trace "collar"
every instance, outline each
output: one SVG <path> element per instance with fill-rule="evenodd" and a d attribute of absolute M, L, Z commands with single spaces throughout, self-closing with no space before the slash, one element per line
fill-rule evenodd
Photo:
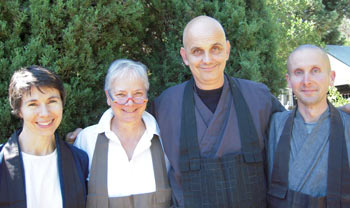
<path fill-rule="evenodd" d="M 151 134 L 150 140 L 151 140 L 154 134 L 160 136 L 160 131 L 156 121 L 154 117 L 149 113 L 145 111 L 144 111 L 142 115 L 142 119 L 145 124 L 146 130 L 145 134 Z M 112 108 L 109 108 L 108 110 L 104 112 L 98 124 L 97 129 L 98 133 L 107 133 L 111 132 L 111 121 L 114 116 L 114 114 Z"/>
<path fill-rule="evenodd" d="M 304 118 L 303 117 L 299 111 L 297 107 L 295 118 L 300 120 L 307 124 L 314 124 L 318 123 L 323 122 L 323 120 L 327 119 L 330 115 L 330 111 L 329 107 L 330 109 L 329 105 L 328 108 L 322 113 L 317 121 L 309 123 L 305 122 Z"/>

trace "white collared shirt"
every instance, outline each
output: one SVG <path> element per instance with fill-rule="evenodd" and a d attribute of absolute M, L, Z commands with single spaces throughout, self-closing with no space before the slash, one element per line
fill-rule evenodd
<path fill-rule="evenodd" d="M 152 158 L 150 148 L 152 139 L 154 134 L 160 135 L 158 126 L 154 117 L 146 111 L 142 114 L 142 119 L 146 127 L 145 131 L 135 148 L 133 155 L 130 161 L 116 134 L 110 130 L 111 119 L 114 117 L 113 112 L 110 107 L 102 116 L 98 124 L 85 128 L 78 136 L 74 144 L 77 147 L 87 152 L 89 159 L 89 170 L 91 169 L 91 165 L 97 139 L 99 133 L 104 133 L 109 140 L 108 153 L 107 179 L 108 193 L 108 197 L 119 197 L 145 193 L 155 192 L 156 190 Z M 165 158 L 168 170 L 169 164 L 167 158 Z"/>

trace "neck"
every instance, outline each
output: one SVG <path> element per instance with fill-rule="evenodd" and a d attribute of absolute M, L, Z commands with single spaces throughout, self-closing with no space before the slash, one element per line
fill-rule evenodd
<path fill-rule="evenodd" d="M 327 100 L 317 105 L 305 105 L 299 102 L 298 103 L 298 110 L 306 123 L 310 123 L 318 121 L 318 120 L 322 114 L 323 113 L 327 110 L 328 106 Z"/>
<path fill-rule="evenodd" d="M 111 121 L 111 129 L 114 133 L 126 135 L 135 135 L 136 132 L 140 129 L 145 129 L 145 126 L 142 120 L 134 122 L 127 123 L 118 121 L 114 116 L 113 119 Z"/>
<path fill-rule="evenodd" d="M 145 125 L 142 120 L 132 123 L 126 123 L 118 121 L 114 116 L 111 122 L 111 129 L 117 136 L 127 155 L 129 160 L 131 160 L 135 149 L 139 141 L 144 133 L 146 129 Z"/>
<path fill-rule="evenodd" d="M 48 136 L 43 136 L 33 135 L 24 129 L 23 129 L 20 135 L 19 136 L 19 144 L 21 148 L 21 152 L 22 151 L 29 154 L 41 156 L 50 154 L 51 153 L 55 150 L 56 146 L 55 137 L 54 135 Z"/>
<path fill-rule="evenodd" d="M 207 83 L 203 83 L 199 81 L 198 82 L 195 78 L 195 84 L 199 89 L 204 90 L 212 90 L 220 88 L 224 85 L 224 75 L 219 81 L 215 80 L 217 81 L 210 83 L 211 82 Z"/>

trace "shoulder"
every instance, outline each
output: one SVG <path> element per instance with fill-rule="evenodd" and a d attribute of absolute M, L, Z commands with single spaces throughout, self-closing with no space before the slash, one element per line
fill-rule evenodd
<path fill-rule="evenodd" d="M 78 158 L 76 159 L 82 160 L 80 161 L 88 162 L 88 156 L 86 152 L 72 145 L 68 144 L 67 144 L 71 150 L 73 154 L 74 155 Z"/>
<path fill-rule="evenodd" d="M 94 125 L 89 126 L 83 129 L 80 133 L 82 136 L 93 134 L 98 134 L 100 130 L 99 127 L 99 125 L 98 124 L 94 124 Z"/>
<path fill-rule="evenodd" d="M 182 106 L 182 99 L 184 91 L 185 86 L 188 81 L 185 82 L 169 88 L 164 91 L 156 98 L 152 104 L 152 113 L 156 118 L 159 122 L 159 116 L 166 116 L 166 117 L 172 113 L 173 113 L 177 114 L 179 109 L 182 109 L 177 107 Z"/>
<path fill-rule="evenodd" d="M 272 115 L 272 120 L 277 121 L 282 121 L 286 122 L 285 121 L 292 112 L 290 109 L 289 111 L 277 112 Z"/>
<path fill-rule="evenodd" d="M 71 151 L 75 161 L 77 169 L 80 169 L 82 173 L 83 173 L 85 178 L 87 178 L 88 172 L 89 162 L 89 158 L 86 152 L 72 145 L 65 142 L 65 144 L 70 150 Z"/>
<path fill-rule="evenodd" d="M 175 97 L 180 94 L 183 94 L 184 89 L 188 81 L 182 83 L 168 88 L 161 93 L 155 100 L 155 102 L 159 102 L 163 100 L 165 99 L 163 98 L 171 98 L 175 96 Z"/>
<path fill-rule="evenodd" d="M 283 127 L 287 119 L 292 112 L 293 111 L 284 111 L 282 112 L 277 112 L 272 115 L 271 120 L 270 126 L 273 127 L 277 128 L 278 130 L 281 126 Z"/>
<path fill-rule="evenodd" d="M 257 93 L 261 92 L 270 93 L 270 91 L 266 85 L 262 83 L 249 80 L 237 78 L 231 77 L 236 83 L 241 90 L 246 90 Z M 256 91 L 257 89 L 258 91 L 258 92 Z"/>
<path fill-rule="evenodd" d="M 144 111 L 142 115 L 142 118 L 145 124 L 147 131 L 151 133 L 151 134 L 155 134 L 159 136 L 160 134 L 159 128 L 156 120 L 153 115 L 152 115 L 146 111 Z"/>
<path fill-rule="evenodd" d="M 75 142 L 74 141 L 74 146 L 75 146 L 81 149 L 86 150 L 87 146 L 89 146 L 91 142 L 92 144 L 95 137 L 96 139 L 99 132 L 99 128 L 98 124 L 94 124 L 96 125 L 89 126 L 85 128 L 79 133 Z"/>
<path fill-rule="evenodd" d="M 237 87 L 241 92 L 251 110 L 255 110 L 256 112 L 264 114 L 268 119 L 275 112 L 284 111 L 285 109 L 275 96 L 271 93 L 269 89 L 265 84 L 244 79 L 230 77 L 236 83 Z"/>
<path fill-rule="evenodd" d="M 269 126 L 269 143 L 277 143 L 280 136 L 281 135 L 284 128 L 285 123 L 292 111 L 284 111 L 282 112 L 277 112 L 272 115 Z"/>
<path fill-rule="evenodd" d="M 273 114 L 269 125 L 268 142 L 267 146 L 268 154 L 273 154 L 276 148 L 283 130 L 287 119 L 292 112 L 293 111 L 284 111 L 282 112 L 277 112 Z"/>
<path fill-rule="evenodd" d="M 345 133 L 350 135 L 350 115 L 345 112 L 341 110 L 337 109 L 337 110 L 339 113 L 341 117 L 344 127 Z"/>
<path fill-rule="evenodd" d="M 343 111 L 338 109 L 339 108 L 336 108 L 340 115 L 345 125 L 345 123 L 348 123 L 349 125 L 350 119 L 350 115 Z"/>

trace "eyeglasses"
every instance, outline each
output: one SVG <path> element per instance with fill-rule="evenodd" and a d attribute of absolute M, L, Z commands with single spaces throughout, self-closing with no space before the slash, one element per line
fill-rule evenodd
<path fill-rule="evenodd" d="M 128 104 L 129 100 L 132 100 L 134 104 L 143 104 L 149 100 L 143 96 L 145 95 L 129 97 L 129 96 L 120 95 L 112 96 L 112 95 L 110 91 L 111 90 L 107 90 L 107 93 L 110 98 L 111 98 L 112 102 L 122 105 Z"/>

